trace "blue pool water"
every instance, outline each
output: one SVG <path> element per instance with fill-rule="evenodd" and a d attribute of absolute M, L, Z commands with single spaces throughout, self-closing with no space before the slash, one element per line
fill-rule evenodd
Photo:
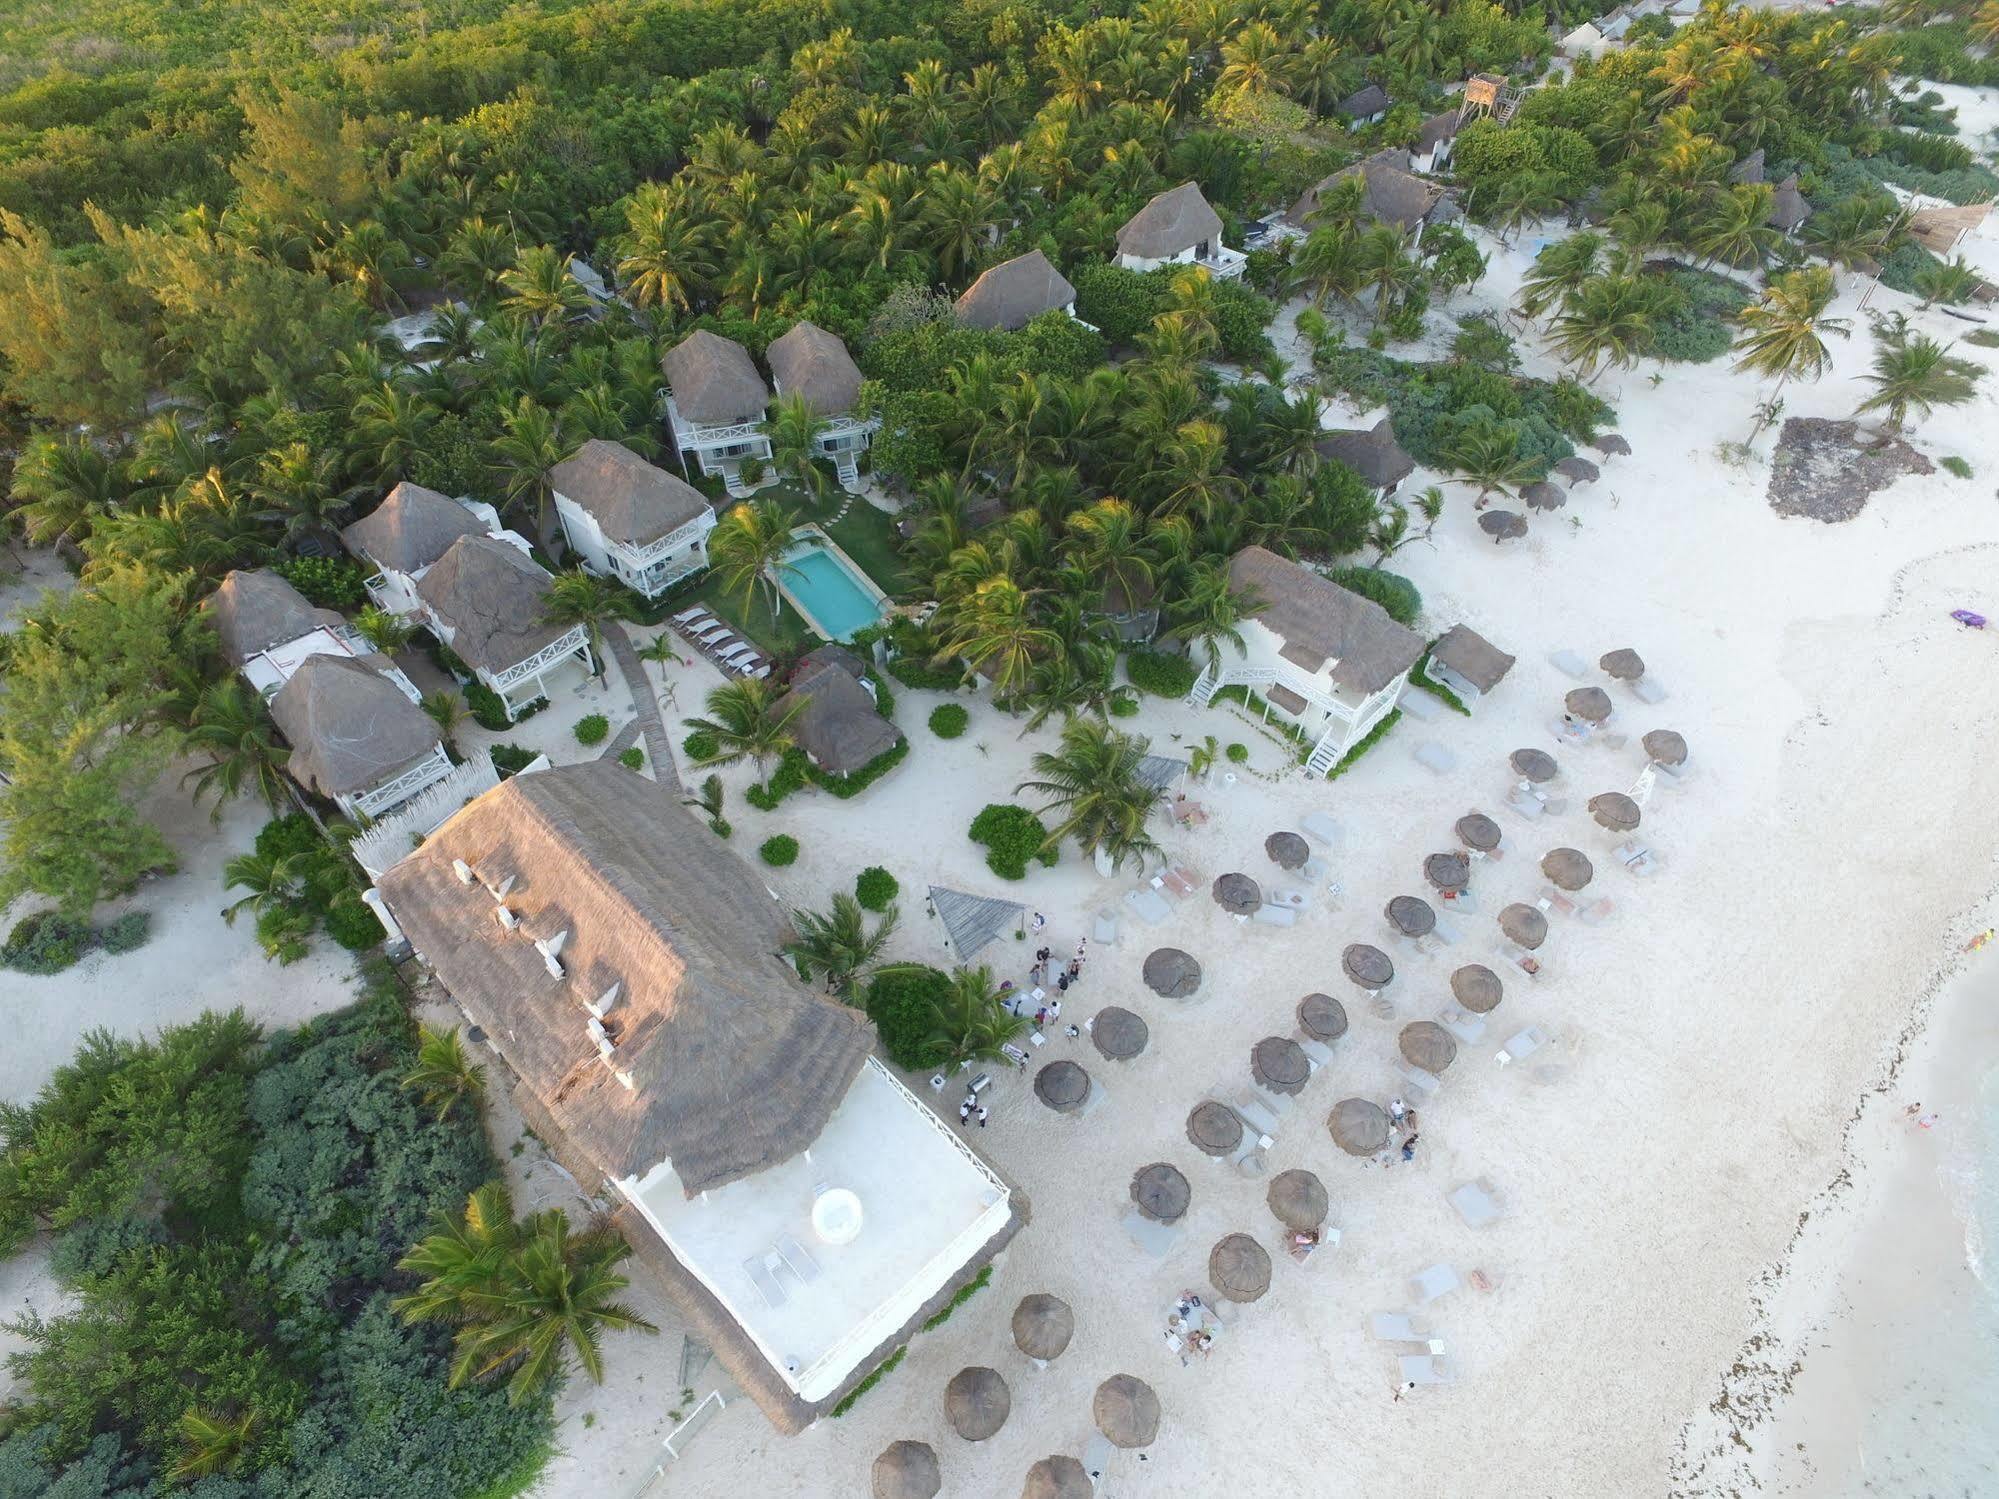
<path fill-rule="evenodd" d="M 814 545 L 793 553 L 780 577 L 784 587 L 799 601 L 828 638 L 844 642 L 859 630 L 876 623 L 883 612 L 873 593 L 855 576 L 848 558 Z"/>

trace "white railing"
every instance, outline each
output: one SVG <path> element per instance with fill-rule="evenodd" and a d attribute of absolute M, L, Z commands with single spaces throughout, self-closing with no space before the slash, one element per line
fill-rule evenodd
<path fill-rule="evenodd" d="M 676 416 L 676 427 L 681 446 L 699 448 L 731 445 L 752 440 L 767 440 L 767 434 L 763 431 L 761 422 L 742 422 L 724 425 L 711 425 L 681 422 Z"/>
<path fill-rule="evenodd" d="M 357 808 L 370 816 L 389 810 L 450 773 L 452 765 L 441 745 L 435 747 L 424 761 L 389 780 L 359 794 L 353 799 Z"/>
<path fill-rule="evenodd" d="M 463 806 L 499 783 L 499 776 L 488 755 L 478 754 L 448 771 L 443 778 L 356 836 L 349 849 L 372 881 L 413 851 L 420 842 Z"/>
<path fill-rule="evenodd" d="M 633 566 L 642 570 L 653 561 L 691 543 L 714 527 L 712 513 L 704 513 L 664 536 L 643 546 L 615 540 L 609 541 L 609 549 Z"/>
<path fill-rule="evenodd" d="M 1207 269 L 1211 275 L 1219 279 L 1233 278 L 1242 275 L 1246 266 L 1246 254 L 1223 245 L 1217 245 L 1208 257 L 1197 256 L 1194 263 Z"/>
<path fill-rule="evenodd" d="M 499 672 L 489 674 L 492 683 L 496 689 L 516 684 L 542 669 L 586 648 L 587 640 L 582 627 L 578 626 L 534 655 Z"/>

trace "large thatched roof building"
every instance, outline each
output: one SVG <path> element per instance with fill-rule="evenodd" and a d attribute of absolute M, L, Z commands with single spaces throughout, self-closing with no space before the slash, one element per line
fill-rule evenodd
<path fill-rule="evenodd" d="M 1015 332 L 1038 315 L 1053 310 L 1072 310 L 1076 292 L 1074 287 L 1038 248 L 988 269 L 959 297 L 953 307 L 959 322 L 970 327 Z"/>

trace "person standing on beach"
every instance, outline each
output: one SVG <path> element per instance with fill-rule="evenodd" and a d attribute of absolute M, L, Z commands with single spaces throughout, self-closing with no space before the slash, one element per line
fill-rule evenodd
<path fill-rule="evenodd" d="M 982 1128 L 986 1128 L 989 1115 L 989 1112 L 986 1106 L 980 1105 L 976 1112 L 978 1125 Z"/>
<path fill-rule="evenodd" d="M 960 1105 L 959 1120 L 961 1127 L 968 1123 L 974 1106 L 970 1097 Z"/>

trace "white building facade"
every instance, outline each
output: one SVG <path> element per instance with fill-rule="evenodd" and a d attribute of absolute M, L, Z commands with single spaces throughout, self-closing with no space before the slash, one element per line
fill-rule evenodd
<path fill-rule="evenodd" d="M 769 465 L 773 450 L 763 426 L 771 396 L 742 345 L 701 329 L 668 352 L 661 362 L 669 387 L 664 399 L 667 422 L 683 462 L 696 464 L 702 474 L 721 477 L 730 495 L 748 495 L 756 486 L 743 475 L 744 464 Z"/>
<path fill-rule="evenodd" d="M 1222 242 L 1223 224 L 1196 184 L 1191 181 L 1155 196 L 1120 228 L 1115 263 L 1126 269 L 1143 272 L 1176 265 L 1198 266 L 1225 280 L 1242 276 L 1247 256 Z"/>
<path fill-rule="evenodd" d="M 594 438 L 549 474 L 555 510 L 570 549 L 592 573 L 618 580 L 650 600 L 682 580 L 707 568 L 706 539 L 717 523 L 713 509 L 698 491 L 619 444 Z"/>

